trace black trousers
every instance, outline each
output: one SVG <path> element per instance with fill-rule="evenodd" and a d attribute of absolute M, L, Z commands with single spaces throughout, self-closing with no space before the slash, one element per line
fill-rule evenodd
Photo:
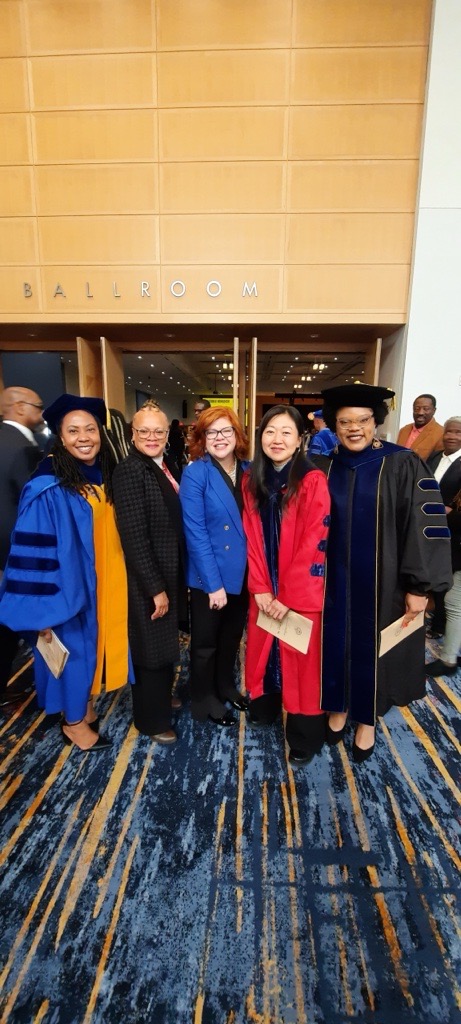
<path fill-rule="evenodd" d="M 304 754 L 316 754 L 320 752 L 325 740 L 325 717 L 323 713 L 316 715 L 307 715 L 287 713 L 286 718 L 285 733 L 287 742 L 290 749 Z M 265 725 L 269 725 L 275 722 L 282 709 L 281 693 L 271 693 L 252 700 L 250 706 L 250 715 L 252 719 Z"/>
<path fill-rule="evenodd" d="M 0 692 L 5 690 L 12 674 L 12 665 L 19 647 L 20 636 L 4 625 L 0 625 Z"/>
<path fill-rule="evenodd" d="M 227 700 L 237 699 L 240 695 L 236 687 L 234 675 L 235 662 L 247 616 L 248 604 L 248 596 L 246 588 L 238 595 L 227 594 L 227 605 L 221 610 L 210 610 L 208 594 L 195 588 L 191 588 L 191 642 L 190 646 L 191 660 L 191 677 L 192 717 L 198 720 L 205 720 L 208 716 L 221 717 L 225 710 L 224 705 Z"/>
<path fill-rule="evenodd" d="M 139 732 L 145 735 L 155 735 L 170 730 L 172 726 L 172 711 L 171 704 L 172 686 L 174 678 L 174 664 L 157 669 L 149 669 L 142 666 L 134 665 L 135 682 L 132 688 L 133 714 L 134 725 Z"/>

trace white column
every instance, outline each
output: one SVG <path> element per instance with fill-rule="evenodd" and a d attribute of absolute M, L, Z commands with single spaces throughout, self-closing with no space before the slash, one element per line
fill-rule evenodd
<path fill-rule="evenodd" d="M 433 393 L 437 400 L 436 418 L 440 423 L 452 415 L 461 415 L 461 74 L 461 0 L 434 0 L 434 16 L 431 46 L 420 186 L 409 310 L 405 372 L 399 424 L 412 421 L 412 404 L 415 397 L 424 392 Z"/>

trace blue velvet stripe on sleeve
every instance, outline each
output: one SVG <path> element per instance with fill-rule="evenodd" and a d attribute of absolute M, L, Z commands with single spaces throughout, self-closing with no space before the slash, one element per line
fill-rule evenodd
<path fill-rule="evenodd" d="M 47 571 L 53 571 L 59 568 L 59 563 L 57 559 L 41 557 L 39 556 L 15 555 L 14 554 L 9 556 L 9 564 L 11 568 L 28 570 Z"/>
<path fill-rule="evenodd" d="M 26 581 L 28 580 L 19 580 L 7 579 L 5 586 L 5 592 L 10 593 L 33 596 L 48 596 L 57 594 L 59 591 L 59 587 L 53 583 Z"/>
<path fill-rule="evenodd" d="M 441 502 L 434 503 L 426 502 L 421 506 L 422 512 L 426 515 L 445 515 L 445 505 Z"/>
<path fill-rule="evenodd" d="M 12 543 L 18 546 L 49 547 L 57 546 L 57 538 L 55 534 L 49 534 L 45 533 L 41 534 L 37 532 L 30 532 L 15 530 L 13 534 Z"/>

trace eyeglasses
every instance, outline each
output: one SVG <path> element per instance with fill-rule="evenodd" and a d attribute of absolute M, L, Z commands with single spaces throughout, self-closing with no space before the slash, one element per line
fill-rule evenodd
<path fill-rule="evenodd" d="M 212 428 L 205 430 L 205 436 L 210 440 L 216 440 L 220 434 L 225 440 L 231 438 L 234 432 L 233 426 L 227 426 L 220 430 L 212 429 Z"/>
<path fill-rule="evenodd" d="M 338 426 L 342 428 L 347 428 L 355 426 L 362 427 L 366 426 L 374 417 L 373 414 L 366 417 L 362 417 L 354 420 L 338 418 L 336 421 Z"/>
<path fill-rule="evenodd" d="M 43 411 L 45 405 L 41 404 L 33 403 L 25 401 L 26 400 L 21 400 L 22 404 L 25 404 L 33 407 L 40 410 L 41 411 Z"/>
<path fill-rule="evenodd" d="M 132 427 L 138 435 L 140 439 L 145 440 L 153 436 L 155 439 L 162 440 L 168 435 L 169 431 L 168 429 L 154 428 L 156 429 L 140 428 L 136 428 Z"/>

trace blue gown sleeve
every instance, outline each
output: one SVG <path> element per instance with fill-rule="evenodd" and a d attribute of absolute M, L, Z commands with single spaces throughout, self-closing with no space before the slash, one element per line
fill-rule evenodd
<path fill-rule="evenodd" d="M 93 605 L 96 586 L 91 508 L 84 498 L 63 491 L 61 487 L 51 487 L 36 493 L 33 483 L 26 485 L 23 492 L 2 585 L 0 600 L 0 622 L 17 632 L 24 633 L 59 626 Z"/>

